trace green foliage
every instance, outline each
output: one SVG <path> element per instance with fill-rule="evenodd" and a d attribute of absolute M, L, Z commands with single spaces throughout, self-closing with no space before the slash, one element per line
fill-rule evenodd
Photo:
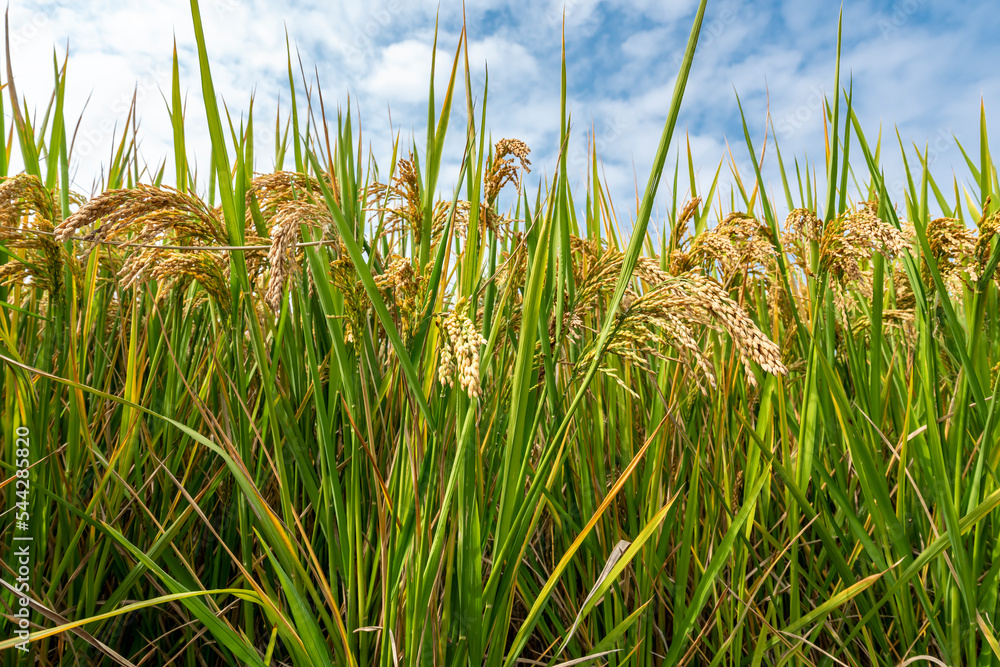
<path fill-rule="evenodd" d="M 103 193 L 89 200 L 69 191 L 70 160 L 62 109 L 67 66 L 56 61 L 52 113 L 38 126 L 6 76 L 24 174 L 8 175 L 9 154 L 0 159 L 0 477 L 5 509 L 0 550 L 5 582 L 15 570 L 15 432 L 31 433 L 32 655 L 42 664 L 472 665 L 559 664 L 660 665 L 903 664 L 1000 665 L 997 631 L 1000 553 L 996 368 L 999 364 L 997 175 L 988 148 L 984 110 L 978 162 L 962 148 L 978 193 L 938 187 L 924 152 L 904 153 L 909 183 L 902 202 L 889 202 L 879 160 L 881 140 L 870 146 L 848 90 L 826 104 L 825 193 L 808 180 L 809 166 L 781 169 L 786 221 L 766 189 L 750 134 L 745 134 L 755 173 L 723 199 L 716 174 L 702 201 L 688 150 L 689 203 L 678 204 L 679 164 L 661 247 L 647 233 L 706 6 L 700 3 L 651 172 L 629 240 L 622 239 L 593 152 L 584 206 L 575 207 L 562 153 L 553 178 L 533 195 L 522 187 L 529 149 L 512 138 L 488 145 L 485 108 L 475 109 L 464 31 L 442 97 L 430 89 L 425 152 L 396 143 L 389 172 L 363 169 L 350 114 L 329 125 L 322 108 L 298 107 L 289 54 L 290 111 L 276 119 L 275 174 L 254 175 L 253 111 L 241 127 L 223 125 L 196 0 L 192 0 L 202 90 L 214 154 L 208 183 L 190 169 L 176 50 L 170 101 L 177 189 L 166 188 L 137 162 L 135 136 L 118 144 Z M 458 174 L 440 174 L 452 106 L 464 83 L 467 139 Z M 1 649 L 11 649 L 16 595 L 4 588 Z M 569 141 L 564 60 L 560 138 Z M 280 171 L 290 141 L 296 171 Z M 497 205 L 501 191 L 513 196 L 512 211 Z M 934 203 L 950 218 L 930 218 Z"/>

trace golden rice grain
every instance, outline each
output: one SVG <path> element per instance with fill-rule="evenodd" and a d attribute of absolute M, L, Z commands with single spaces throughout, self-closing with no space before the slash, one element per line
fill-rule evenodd
<path fill-rule="evenodd" d="M 441 355 L 438 371 L 439 382 L 454 387 L 454 376 L 458 374 L 460 387 L 472 398 L 481 397 L 480 374 L 480 347 L 487 342 L 466 313 L 468 302 L 463 298 L 458 301 L 450 312 L 440 317 L 440 327 L 442 334 Z"/>

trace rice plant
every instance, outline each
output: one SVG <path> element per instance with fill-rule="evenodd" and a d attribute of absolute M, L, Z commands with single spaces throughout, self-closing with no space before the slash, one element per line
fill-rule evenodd
<path fill-rule="evenodd" d="M 532 192 L 530 147 L 514 137 L 491 142 L 485 105 L 476 107 L 463 31 L 446 85 L 429 89 L 426 148 L 397 141 L 388 169 L 360 155 L 355 120 L 299 101 L 289 53 L 289 115 L 278 118 L 273 174 L 254 174 L 253 115 L 237 128 L 220 114 L 198 4 L 191 1 L 213 160 L 207 180 L 189 162 L 176 51 L 170 111 L 175 141 L 173 188 L 163 182 L 169 164 L 140 164 L 134 136 L 120 139 L 99 194 L 71 192 L 72 147 L 62 113 L 67 63 L 57 64 L 50 110 L 40 122 L 28 115 L 8 69 L 6 83 L 23 173 L 9 174 L 10 154 L 0 150 L 0 419 L 3 503 L 0 647 L 5 664 L 491 665 L 999 665 L 997 622 L 1000 563 L 997 406 L 999 356 L 997 176 L 987 142 L 985 109 L 978 153 L 964 151 L 976 192 L 935 181 L 924 153 L 903 151 L 908 181 L 903 201 L 890 202 L 880 166 L 881 137 L 870 143 L 834 62 L 834 96 L 825 104 L 824 188 L 780 163 L 782 192 L 766 189 L 752 137 L 743 125 L 754 170 L 730 193 L 697 191 L 690 153 L 687 199 L 676 172 L 664 230 L 649 230 L 696 46 L 707 1 L 699 5 L 653 165 L 635 218 L 620 222 L 599 177 L 601 156 L 591 149 L 587 191 L 573 193 L 562 153 L 551 176 Z M 442 174 L 445 138 L 464 91 L 466 141 L 458 173 Z M 560 146 L 570 135 L 563 60 Z"/>

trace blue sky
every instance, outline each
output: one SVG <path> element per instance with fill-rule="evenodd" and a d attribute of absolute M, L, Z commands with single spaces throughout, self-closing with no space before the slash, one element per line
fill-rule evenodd
<path fill-rule="evenodd" d="M 635 211 L 636 185 L 641 195 L 667 111 L 679 62 L 696 8 L 695 1 L 501 0 L 468 1 L 466 8 L 474 86 L 480 91 L 487 65 L 490 83 L 487 127 L 494 139 L 516 136 L 533 148 L 531 183 L 554 173 L 558 137 L 560 33 L 565 9 L 570 104 L 574 140 L 569 149 L 571 172 L 581 202 L 587 141 L 593 130 L 608 187 L 624 225 Z M 318 69 L 329 116 L 348 102 L 360 113 L 366 146 L 387 166 L 393 131 L 422 145 L 435 16 L 440 11 L 438 74 L 442 88 L 461 29 L 462 3 L 367 0 L 363 3 L 298 1 L 283 5 L 252 0 L 202 0 L 202 10 L 216 88 L 235 117 L 244 112 L 254 91 L 259 171 L 272 170 L 273 114 L 278 103 L 288 110 L 285 29 L 311 80 Z M 189 3 L 175 0 L 61 2 L 14 0 L 10 7 L 11 51 L 17 91 L 41 116 L 51 94 L 53 51 L 62 59 L 69 46 L 67 118 L 72 122 L 83 112 L 75 147 L 75 188 L 90 193 L 122 126 L 134 91 L 139 99 L 141 157 L 151 164 L 172 163 L 172 141 L 163 95 L 169 92 L 172 43 L 177 36 L 183 89 L 188 93 L 188 141 L 199 165 L 207 167 L 209 156 Z M 892 198 L 902 201 L 902 173 L 895 128 L 912 155 L 913 143 L 930 146 L 933 173 L 949 185 L 953 174 L 966 183 L 970 178 L 953 136 L 978 153 L 979 101 L 984 100 L 988 115 L 1000 102 L 1000 77 L 996 76 L 998 14 L 989 3 L 901 0 L 890 2 L 845 0 L 842 80 L 853 79 L 856 109 L 871 140 L 883 127 L 885 165 Z M 823 158 L 822 96 L 832 93 L 839 5 L 831 2 L 710 0 L 701 40 L 675 135 L 675 150 L 688 132 L 700 186 L 705 189 L 722 159 L 725 192 L 731 183 L 730 158 L 745 179 L 751 174 L 736 98 L 738 93 L 757 149 L 762 147 L 768 106 L 784 159 Z M 456 115 L 442 186 L 457 174 L 463 116 Z M 764 171 L 770 192 L 781 193 L 774 152 L 767 153 Z M 671 194 L 664 180 L 657 217 Z"/>

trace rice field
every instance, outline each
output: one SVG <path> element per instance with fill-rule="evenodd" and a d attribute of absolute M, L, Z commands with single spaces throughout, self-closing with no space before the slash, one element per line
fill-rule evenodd
<path fill-rule="evenodd" d="M 288 57 L 290 109 L 278 118 L 273 173 L 254 174 L 253 117 L 234 127 L 216 96 L 198 5 L 192 0 L 202 98 L 212 139 L 212 167 L 197 174 L 189 163 L 177 52 L 170 99 L 175 152 L 158 165 L 140 164 L 135 135 L 123 136 L 94 196 L 70 190 L 71 126 L 63 117 L 67 65 L 58 66 L 48 113 L 30 117 L 7 71 L 8 149 L 0 152 L 0 569 L 0 656 L 6 664 L 79 665 L 630 665 L 1000 665 L 1000 492 L 996 378 L 1000 367 L 998 182 L 982 113 L 980 146 L 961 146 L 973 190 L 933 177 L 925 153 L 903 152 L 907 181 L 901 201 L 890 201 L 883 177 L 881 136 L 867 136 L 837 62 L 829 63 L 837 96 L 825 101 L 822 187 L 777 155 L 782 188 L 772 193 L 758 168 L 761 151 L 743 125 L 753 173 L 737 174 L 737 187 L 697 191 L 694 163 L 671 173 L 666 167 L 707 1 L 699 6 L 648 181 L 633 220 L 619 220 L 600 178 L 600 155 L 592 150 L 587 187 L 572 192 L 563 153 L 537 190 L 529 187 L 531 148 L 514 136 L 491 142 L 483 90 L 472 90 L 465 37 L 437 54 L 452 63 L 450 80 L 429 89 L 426 147 L 397 142 L 390 164 L 376 165 L 361 154 L 356 118 L 327 116 L 317 97 L 294 99 L 301 86 Z M 447 133 L 466 137 L 458 173 L 442 173 Z M 661 229 L 651 222 L 662 180 L 673 194 Z M 562 77 L 561 145 L 568 134 L 565 58 Z M 13 151 L 25 170 L 10 174 Z"/>

